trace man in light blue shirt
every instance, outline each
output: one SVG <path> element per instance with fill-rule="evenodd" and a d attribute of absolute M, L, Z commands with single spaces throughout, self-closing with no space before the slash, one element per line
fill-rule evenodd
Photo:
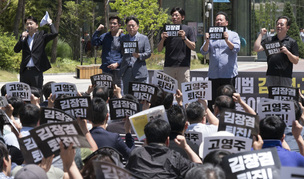
<path fill-rule="evenodd" d="M 212 81 L 212 101 L 209 102 L 209 107 L 212 111 L 212 106 L 217 95 L 216 92 L 218 87 L 228 84 L 235 86 L 235 79 L 238 75 L 237 54 L 240 49 L 240 39 L 237 33 L 227 29 L 228 23 L 228 18 L 226 12 L 218 12 L 216 16 L 215 22 L 215 26 L 226 27 L 226 31 L 223 34 L 224 39 L 220 39 L 212 40 L 209 39 L 209 33 L 205 33 L 205 41 L 203 45 L 200 50 L 203 55 L 209 54 L 210 59 L 209 63 L 208 79 Z"/>

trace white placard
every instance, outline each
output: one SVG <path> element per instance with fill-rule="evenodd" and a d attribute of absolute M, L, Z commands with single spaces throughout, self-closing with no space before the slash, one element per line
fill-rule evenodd
<path fill-rule="evenodd" d="M 23 101 L 31 101 L 31 90 L 29 85 L 25 83 L 19 82 L 11 82 L 13 83 L 8 83 L 4 84 L 6 85 L 7 96 L 8 98 L 16 96 L 20 97 Z"/>
<path fill-rule="evenodd" d="M 153 84 L 160 87 L 161 88 L 165 91 L 171 93 L 175 94 L 177 89 L 178 89 L 178 81 L 169 75 L 163 72 L 156 70 L 155 69 L 152 79 L 152 84 Z"/>
<path fill-rule="evenodd" d="M 211 100 L 212 98 L 212 88 L 211 81 L 205 80 L 207 81 L 197 81 L 187 82 L 181 83 L 182 92 L 183 96 L 183 103 L 184 105 L 191 102 L 197 101 L 198 99 L 202 99 Z"/>
<path fill-rule="evenodd" d="M 73 97 L 77 96 L 77 89 L 75 84 L 71 83 L 63 82 L 59 82 L 61 83 L 52 83 L 51 86 L 52 94 L 53 96 L 56 95 L 56 99 L 59 95 L 70 95 L 68 96 Z"/>

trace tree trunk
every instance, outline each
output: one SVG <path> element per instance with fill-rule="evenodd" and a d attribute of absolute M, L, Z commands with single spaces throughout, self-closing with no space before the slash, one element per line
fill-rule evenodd
<path fill-rule="evenodd" d="M 54 22 L 55 28 L 56 28 L 58 33 L 59 33 L 59 28 L 60 20 L 62 13 L 62 0 L 58 0 L 57 15 L 55 23 Z M 59 37 L 57 36 L 53 41 L 51 55 L 51 63 L 55 63 L 56 62 L 57 52 L 57 45 L 58 39 Z"/>
<path fill-rule="evenodd" d="M 13 32 L 16 39 L 18 39 L 18 35 L 20 20 L 22 16 L 22 13 L 24 4 L 24 0 L 18 0 L 18 5 L 15 18 Z"/>
<path fill-rule="evenodd" d="M 1 14 L 6 10 L 9 5 L 11 1 L 12 0 L 8 0 L 6 6 L 2 9 L 0 9 L 0 14 Z M 5 0 L 2 2 L 4 3 L 5 1 Z"/>

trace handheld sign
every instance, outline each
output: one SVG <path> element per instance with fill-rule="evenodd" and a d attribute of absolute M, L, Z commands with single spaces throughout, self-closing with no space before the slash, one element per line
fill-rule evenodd
<path fill-rule="evenodd" d="M 19 131 L 16 127 L 12 120 L 7 116 L 6 112 L 1 109 L 0 110 L 0 119 L 2 122 L 2 124 L 7 125 L 5 124 L 9 125 L 13 126 L 13 127 L 18 134 L 19 132 Z"/>
<path fill-rule="evenodd" d="M 177 80 L 165 73 L 157 70 L 155 70 L 152 79 L 152 84 L 153 84 L 160 87 L 161 88 L 165 91 L 170 93 L 174 93 L 175 94 L 178 88 L 177 84 L 178 86 Z"/>
<path fill-rule="evenodd" d="M 31 90 L 29 85 L 25 83 L 19 82 L 11 82 L 13 83 L 8 83 L 4 84 L 6 85 L 7 96 L 8 98 L 16 96 L 21 98 L 24 101 L 31 101 Z"/>
<path fill-rule="evenodd" d="M 51 86 L 52 93 L 53 97 L 55 94 L 56 98 L 60 96 L 61 95 L 69 95 L 71 97 L 77 96 L 77 90 L 76 85 L 72 83 L 62 82 L 60 83 L 52 83 Z"/>
<path fill-rule="evenodd" d="M 96 160 L 94 160 L 93 163 L 94 170 L 95 172 L 96 178 L 103 179 L 140 179 L 143 177 L 139 177 L 133 174 L 129 171 L 114 164 L 108 162 Z"/>
<path fill-rule="evenodd" d="M 49 108 L 41 107 L 41 111 L 40 116 L 41 114 L 40 121 L 40 125 L 47 123 L 62 122 L 67 122 L 71 121 L 76 120 L 74 117 L 69 114 L 68 114 L 61 110 L 54 108 Z"/>
<path fill-rule="evenodd" d="M 135 114 L 129 117 L 133 130 L 134 130 L 139 141 L 143 140 L 146 138 L 144 132 L 144 128 L 147 123 L 152 120 L 159 119 L 160 119 L 164 120 L 168 122 L 167 115 L 165 109 L 163 105 L 161 105 L 159 106 L 145 110 Z"/>
<path fill-rule="evenodd" d="M 251 150 L 252 143 L 252 139 L 242 137 L 228 136 L 208 136 L 204 138 L 203 149 L 203 159 L 209 153 L 215 150 L 224 150 L 228 151 L 232 153 L 236 153 L 240 152 L 249 151 Z"/>
<path fill-rule="evenodd" d="M 258 102 L 258 112 L 260 119 L 262 119 L 268 116 L 274 116 L 274 115 L 278 116 L 285 121 L 286 125 L 291 126 L 293 121 L 294 119 L 295 121 L 295 109 L 294 102 L 290 101 L 282 101 L 270 99 L 262 99 L 261 99 L 259 104 Z"/>
<path fill-rule="evenodd" d="M 259 118 L 257 115 L 253 115 L 248 113 L 238 111 L 231 109 L 223 109 L 220 114 L 218 131 L 227 131 L 237 136 L 248 138 L 252 139 L 253 135 L 258 135 L 259 127 Z"/>
<path fill-rule="evenodd" d="M 204 140 L 203 136 L 201 132 L 190 131 L 186 131 L 184 134 L 185 138 L 197 145 L 200 146 L 200 145 Z"/>
<path fill-rule="evenodd" d="M 285 179 L 283 178 L 290 179 L 304 179 L 303 167 L 286 167 L 282 166 L 281 169 L 281 176 L 280 174 L 281 179 Z"/>
<path fill-rule="evenodd" d="M 128 54 L 137 53 L 139 52 L 138 45 L 138 41 L 124 41 L 123 44 L 123 54 Z"/>
<path fill-rule="evenodd" d="M 78 121 L 69 121 L 71 122 L 50 123 L 39 126 L 29 131 L 30 132 L 30 136 L 32 137 L 45 158 L 49 157 L 53 154 L 55 154 L 55 156 L 59 155 L 60 149 L 60 141 L 62 141 L 65 146 L 69 146 L 72 142 L 74 148 L 75 147 L 91 148 L 91 147 L 82 131 L 77 122 Z"/>
<path fill-rule="evenodd" d="M 184 105 L 191 102 L 197 101 L 198 99 L 202 99 L 211 100 L 212 96 L 212 92 L 211 90 L 212 86 L 211 85 L 211 81 L 205 80 L 207 81 L 197 81 L 187 82 L 181 83 L 182 92 L 183 96 L 183 103 Z"/>
<path fill-rule="evenodd" d="M 122 119 L 128 117 L 126 116 L 131 116 L 135 114 L 139 111 L 139 103 L 137 103 L 131 100 L 125 99 L 111 99 L 109 100 L 110 114 L 111 120 Z"/>
<path fill-rule="evenodd" d="M 94 85 L 104 87 L 108 87 L 112 89 L 113 87 L 113 75 L 107 73 L 103 73 L 101 74 L 97 74 L 90 77 L 92 85 Z"/>
<path fill-rule="evenodd" d="M 257 150 L 245 152 L 237 153 L 225 156 L 222 160 L 222 165 L 227 178 L 231 179 L 248 178 L 256 178 L 265 179 L 280 178 L 280 172 L 281 164 L 276 148 L 266 148 L 268 149 Z"/>
<path fill-rule="evenodd" d="M 181 30 L 181 25 L 179 24 L 165 24 L 164 27 L 166 33 L 167 31 L 167 35 L 170 37 L 171 36 L 175 37 L 173 36 L 178 36 L 178 31 Z"/>
<path fill-rule="evenodd" d="M 5 107 L 9 104 L 5 96 L 0 96 L 0 107 Z"/>
<path fill-rule="evenodd" d="M 222 34 L 226 31 L 226 27 L 221 26 L 218 26 L 214 27 L 209 27 L 209 38 L 212 39 L 216 40 L 219 39 L 224 39 L 224 35 Z"/>
<path fill-rule="evenodd" d="M 299 88 L 288 87 L 280 86 L 270 86 L 268 92 L 269 90 L 269 98 L 277 100 L 288 101 L 289 101 L 293 100 L 298 101 L 299 97 Z"/>
<path fill-rule="evenodd" d="M 262 44 L 262 45 L 264 49 L 267 56 L 268 56 L 279 53 L 281 52 L 280 48 L 282 47 L 282 43 L 279 41 L 277 41 L 275 42 L 266 43 Z"/>
<path fill-rule="evenodd" d="M 56 99 L 54 103 L 55 108 L 61 109 L 62 110 L 68 114 L 69 114 L 75 117 L 75 118 L 79 118 L 77 117 L 84 119 L 91 120 L 92 114 L 92 109 L 91 98 L 88 96 L 81 96 L 76 97 L 70 97 L 66 98 Z"/>
<path fill-rule="evenodd" d="M 150 103 L 155 101 L 157 97 L 157 87 L 153 85 L 145 83 L 133 82 L 129 82 L 129 93 L 136 97 L 139 101 L 145 101 L 150 102 Z"/>
<path fill-rule="evenodd" d="M 41 151 L 38 147 L 37 143 L 35 141 L 31 135 L 25 137 L 19 138 L 18 139 L 19 144 L 20 148 L 20 152 L 21 151 L 23 156 L 26 163 L 27 164 L 33 164 L 31 163 L 37 164 L 41 162 L 44 156 L 43 155 Z"/>

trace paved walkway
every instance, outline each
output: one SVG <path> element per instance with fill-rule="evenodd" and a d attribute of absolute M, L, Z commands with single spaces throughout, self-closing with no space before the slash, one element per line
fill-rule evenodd
<path fill-rule="evenodd" d="M 44 74 L 44 81 L 45 83 L 49 81 L 62 82 L 68 82 L 76 84 L 78 91 L 79 91 L 83 92 L 87 90 L 88 87 L 91 83 L 90 79 L 80 79 L 76 78 L 76 74 L 75 73 L 71 73 L 69 74 Z M 267 67 L 267 63 L 265 62 L 251 62 L 245 61 L 247 62 L 238 62 L 239 70 L 240 71 L 265 71 L 266 73 Z M 293 66 L 294 70 L 294 71 L 298 71 L 303 72 L 304 66 L 304 60 L 300 60 L 298 64 Z M 197 69 L 197 71 L 208 71 L 208 68 L 203 68 L 201 69 Z M 1 82 L 0 85 L 1 86 L 6 83 L 5 82 Z"/>

